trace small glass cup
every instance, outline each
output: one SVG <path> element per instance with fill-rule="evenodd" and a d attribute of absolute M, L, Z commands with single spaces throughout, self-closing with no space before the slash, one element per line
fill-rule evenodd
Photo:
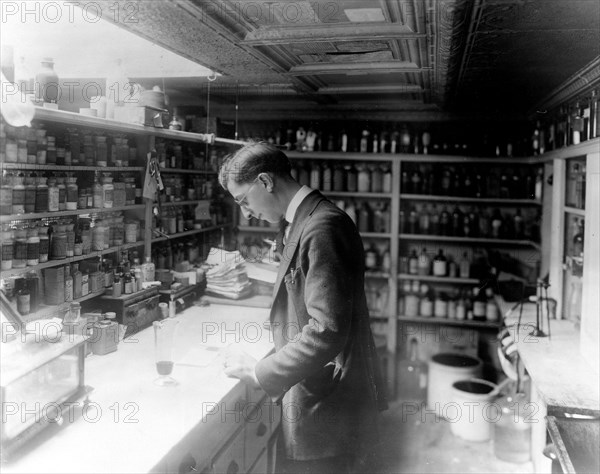
<path fill-rule="evenodd" d="M 160 386 L 174 386 L 179 383 L 170 376 L 174 363 L 173 359 L 174 337 L 177 325 L 179 324 L 179 320 L 169 318 L 159 321 L 153 321 L 155 348 L 155 359 L 157 371 L 160 376 L 153 382 Z"/>

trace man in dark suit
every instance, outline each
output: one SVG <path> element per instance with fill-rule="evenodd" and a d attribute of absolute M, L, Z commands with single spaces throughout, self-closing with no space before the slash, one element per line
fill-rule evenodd
<path fill-rule="evenodd" d="M 320 193 L 296 182 L 290 174 L 291 166 L 285 154 L 272 145 L 256 143 L 244 147 L 228 158 L 220 170 L 219 182 L 232 195 L 246 217 L 252 216 L 272 223 L 287 222 L 270 316 L 276 352 L 258 362 L 244 353 L 232 353 L 225 361 L 225 373 L 263 390 L 282 407 L 281 455 L 277 462 L 277 472 L 327 473 L 372 471 L 373 465 L 364 466 L 367 455 L 373 453 L 377 437 L 377 413 L 387 407 L 380 369 L 371 333 L 364 289 L 364 251 L 361 238 L 352 220 Z"/>

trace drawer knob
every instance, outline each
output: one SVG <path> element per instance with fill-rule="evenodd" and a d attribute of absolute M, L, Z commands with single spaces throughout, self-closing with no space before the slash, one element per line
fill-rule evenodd
<path fill-rule="evenodd" d="M 239 470 L 239 466 L 235 460 L 232 460 L 229 464 L 226 472 L 228 473 L 226 474 L 238 474 Z"/>
<path fill-rule="evenodd" d="M 258 437 L 260 437 L 264 436 L 267 432 L 267 427 L 262 421 L 258 426 L 256 432 Z"/>

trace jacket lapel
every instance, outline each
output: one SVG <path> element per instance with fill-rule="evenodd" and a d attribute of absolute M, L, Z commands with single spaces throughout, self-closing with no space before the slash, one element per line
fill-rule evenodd
<path fill-rule="evenodd" d="M 287 243 L 284 247 L 277 277 L 274 286 L 273 297 L 273 301 L 275 301 L 285 274 L 287 273 L 297 249 L 302 232 L 305 227 L 307 221 L 319 202 L 326 198 L 319 192 L 314 190 L 303 200 L 298 209 L 291 225 Z"/>

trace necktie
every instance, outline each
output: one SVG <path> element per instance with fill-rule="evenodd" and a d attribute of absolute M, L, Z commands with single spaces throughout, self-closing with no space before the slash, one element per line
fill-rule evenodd
<path fill-rule="evenodd" d="M 284 245 L 285 232 L 287 227 L 289 223 L 284 219 L 283 218 L 280 222 L 280 228 L 278 233 L 276 237 L 276 251 L 280 253 L 280 255 L 283 251 Z"/>

